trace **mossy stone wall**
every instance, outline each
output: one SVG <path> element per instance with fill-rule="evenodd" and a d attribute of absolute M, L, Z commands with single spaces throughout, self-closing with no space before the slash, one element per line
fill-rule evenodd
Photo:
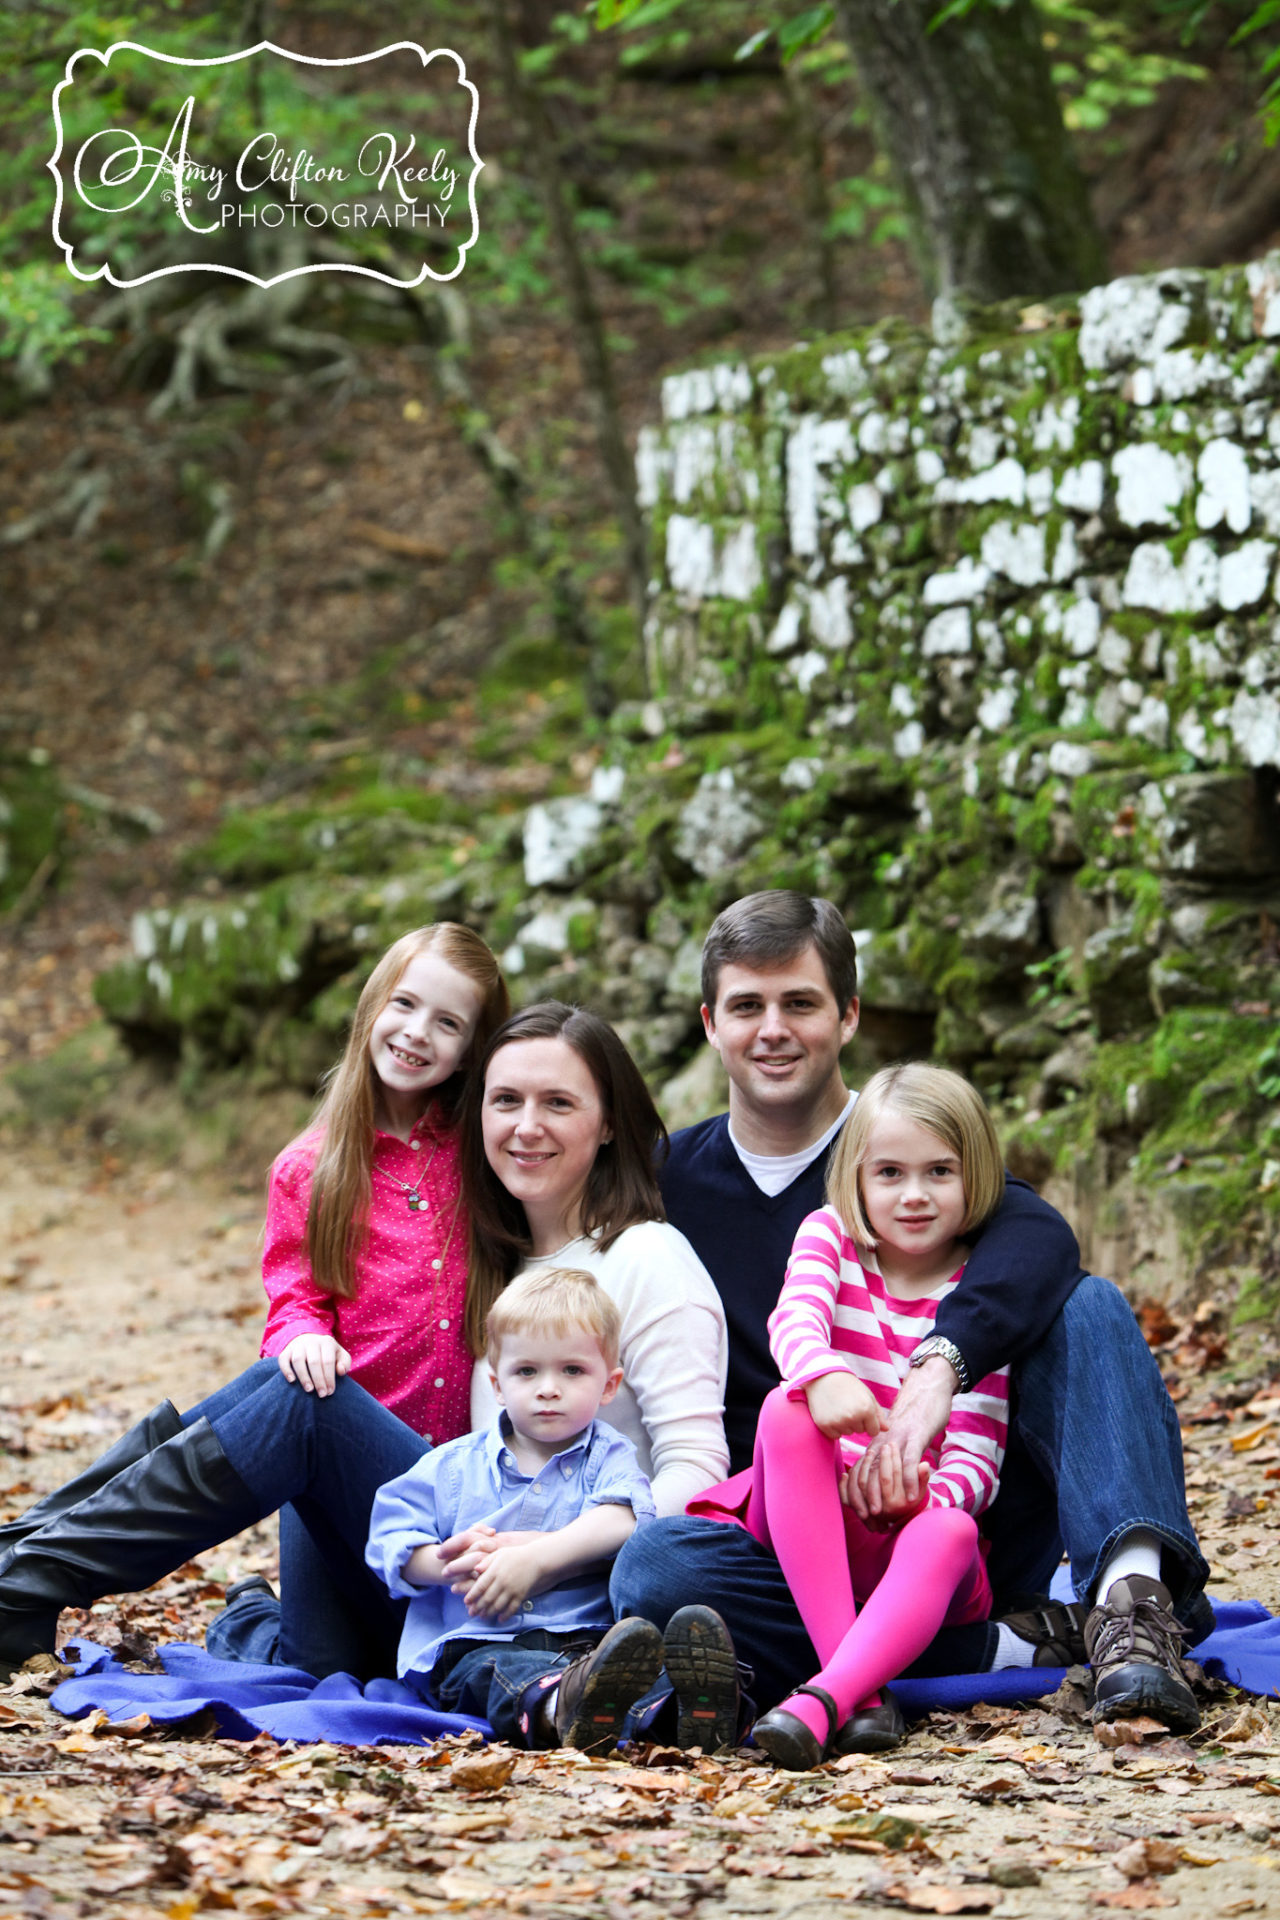
<path fill-rule="evenodd" d="M 637 455 L 656 568 L 645 640 L 653 697 L 620 708 L 595 740 L 595 772 L 519 815 L 352 841 L 360 814 L 248 823 L 275 879 L 251 894 L 139 924 L 137 961 L 102 981 L 102 1004 L 139 1046 L 158 1045 L 194 1065 L 247 1058 L 266 1074 L 304 1076 L 335 1041 L 355 987 L 383 942 L 421 918 L 466 917 L 502 952 L 520 1000 L 553 993 L 594 1003 L 618 1023 L 677 1120 L 713 1105 L 718 1091 L 698 1025 L 697 944 L 712 914 L 742 891 L 786 884 L 834 897 L 856 931 L 862 960 L 864 1026 L 849 1063 L 854 1073 L 900 1053 L 934 1054 L 968 1070 L 998 1106 L 1012 1159 L 1068 1199 L 1112 1271 L 1167 1292 L 1218 1259 L 1264 1260 L 1280 1197 L 1280 807 L 1280 624 L 1280 256 L 1241 269 L 1121 280 L 1072 302 L 980 314 L 949 344 L 895 322 L 748 363 L 704 366 L 671 377 Z"/>

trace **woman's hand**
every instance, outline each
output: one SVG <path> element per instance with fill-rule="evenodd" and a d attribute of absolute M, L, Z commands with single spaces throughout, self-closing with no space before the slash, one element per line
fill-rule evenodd
<path fill-rule="evenodd" d="M 351 1355 L 330 1335 L 304 1334 L 296 1337 L 278 1354 L 278 1363 L 285 1378 L 298 1384 L 307 1392 L 315 1392 L 321 1397 L 327 1397 L 335 1391 L 336 1379 L 348 1373 L 351 1365 Z"/>
<path fill-rule="evenodd" d="M 869 1389 L 849 1371 L 837 1370 L 807 1382 L 804 1388 L 810 1414 L 819 1433 L 831 1440 L 856 1432 L 874 1435 L 880 1432 L 882 1421 L 879 1406 Z"/>

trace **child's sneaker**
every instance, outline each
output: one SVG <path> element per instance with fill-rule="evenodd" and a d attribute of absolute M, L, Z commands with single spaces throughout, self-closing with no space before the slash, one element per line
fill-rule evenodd
<path fill-rule="evenodd" d="M 624 1718 L 636 1701 L 652 1687 L 662 1669 L 664 1653 L 662 1637 L 653 1623 L 635 1616 L 616 1622 L 592 1651 L 575 1661 L 560 1675 L 553 1721 L 558 1744 L 588 1752 L 612 1751 L 621 1738 Z"/>
<path fill-rule="evenodd" d="M 703 1605 L 688 1605 L 672 1615 L 663 1637 L 665 1668 L 676 1697 L 678 1712 L 676 1743 L 683 1751 L 697 1746 L 706 1754 L 737 1745 L 740 1705 L 736 1653 L 727 1625 L 716 1611 Z"/>

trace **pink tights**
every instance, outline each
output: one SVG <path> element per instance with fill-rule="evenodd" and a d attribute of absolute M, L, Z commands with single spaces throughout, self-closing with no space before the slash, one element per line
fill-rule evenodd
<path fill-rule="evenodd" d="M 927 1508 L 893 1532 L 873 1532 L 840 1503 L 836 1443 L 819 1434 L 803 1399 L 793 1400 L 779 1387 L 764 1402 L 756 1438 L 752 1487 L 746 1527 L 777 1555 L 806 1628 L 823 1665 L 812 1681 L 834 1698 L 841 1722 L 860 1705 L 875 1704 L 879 1688 L 913 1662 L 943 1625 L 984 1618 L 989 1608 L 989 1590 L 974 1518 L 955 1507 Z M 823 1741 L 829 1733 L 825 1711 L 817 1699 L 799 1693 L 785 1703 Z M 843 1538 L 846 1552 L 831 1551 Z M 858 1612 L 855 1588 L 864 1601 Z"/>

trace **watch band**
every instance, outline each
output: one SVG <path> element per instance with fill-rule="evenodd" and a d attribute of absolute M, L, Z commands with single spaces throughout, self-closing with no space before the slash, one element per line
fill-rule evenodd
<path fill-rule="evenodd" d="M 960 1392 L 968 1392 L 971 1382 L 968 1368 L 963 1356 L 957 1346 L 944 1336 L 935 1334 L 922 1340 L 911 1355 L 908 1363 L 911 1368 L 917 1368 L 931 1357 L 942 1357 L 950 1364 L 956 1374 Z"/>

